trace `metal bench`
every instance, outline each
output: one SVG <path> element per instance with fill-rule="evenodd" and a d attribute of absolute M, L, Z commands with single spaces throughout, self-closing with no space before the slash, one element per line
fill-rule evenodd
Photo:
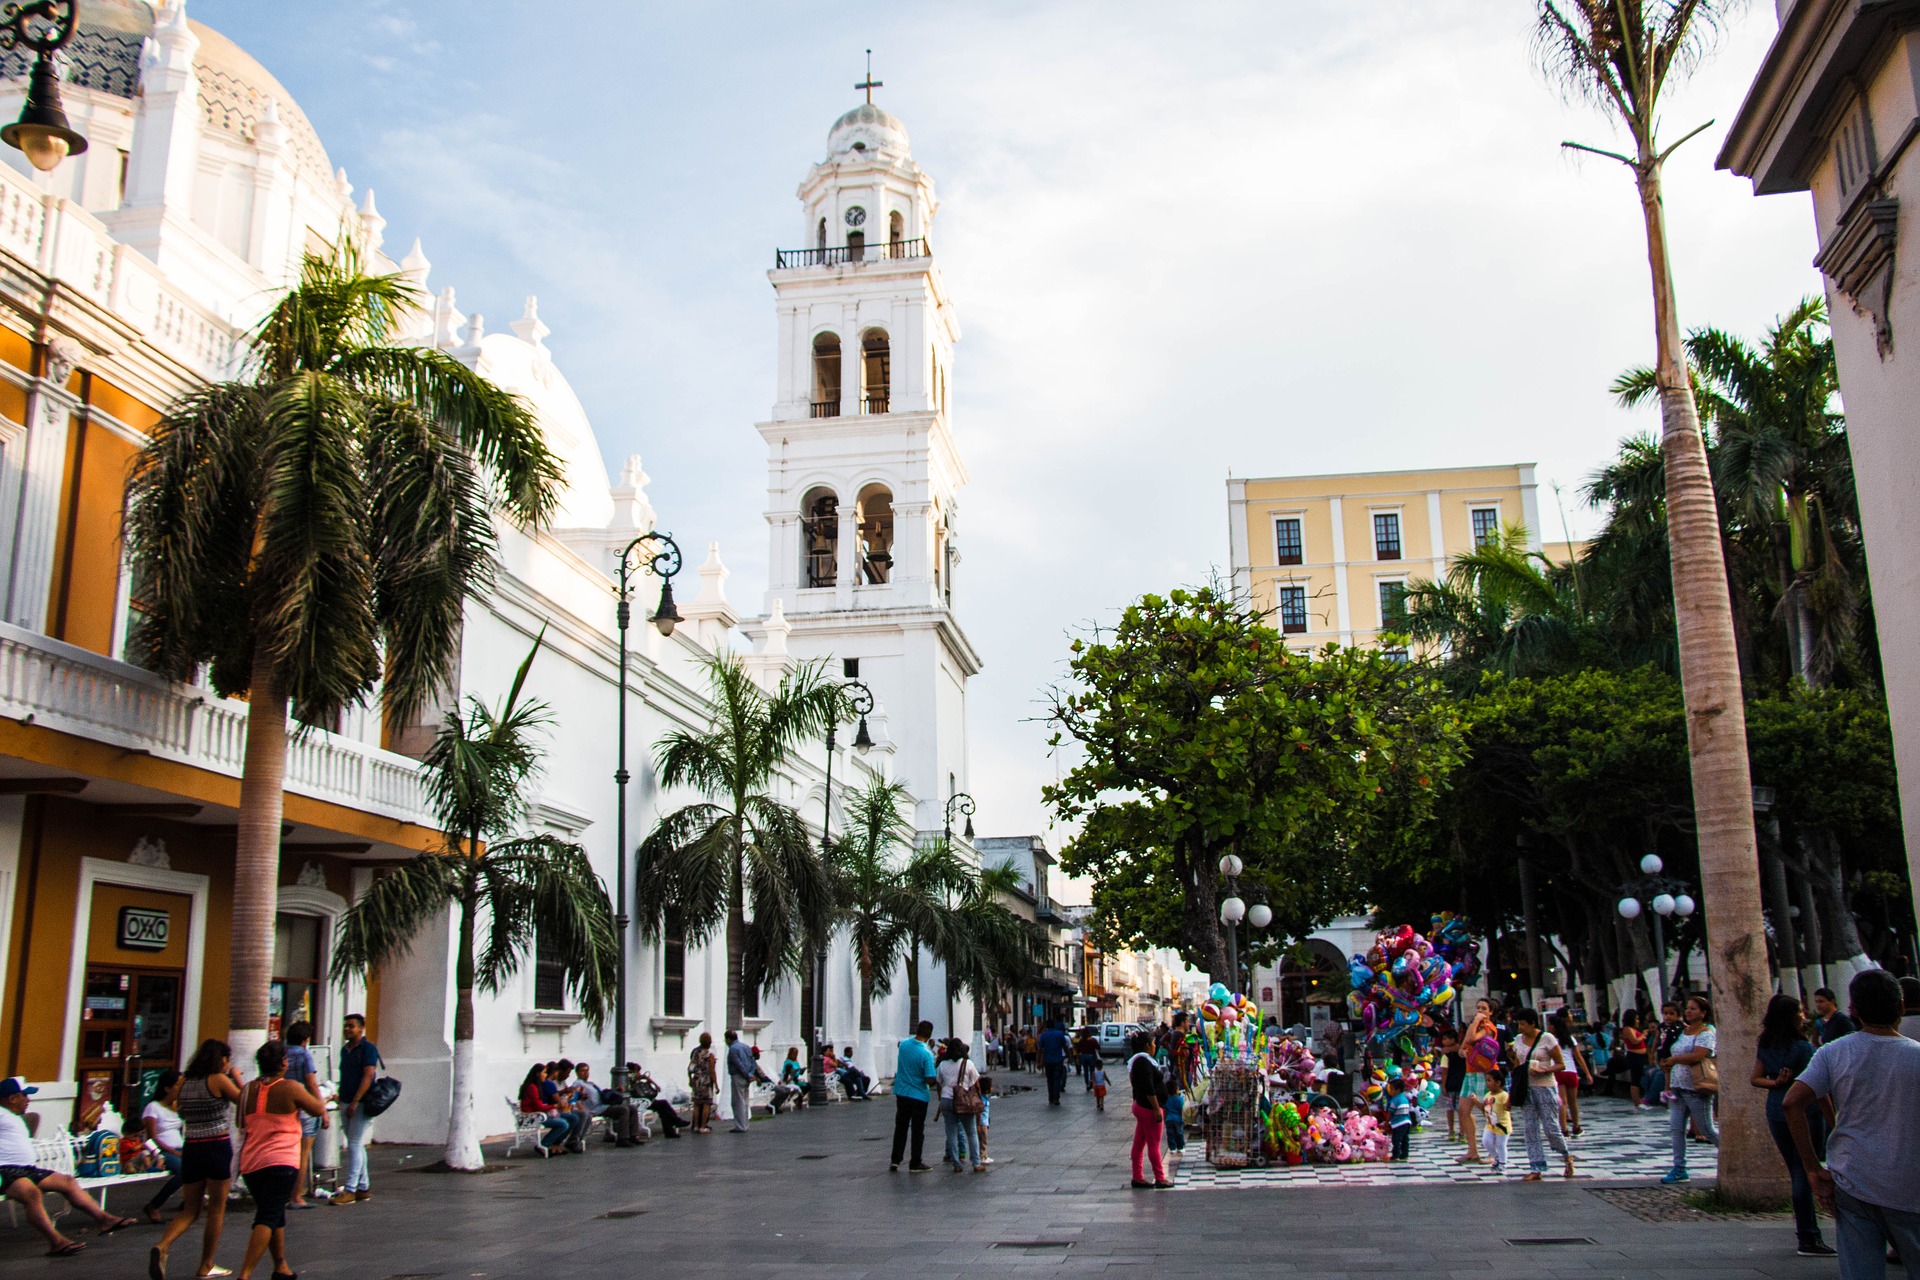
<path fill-rule="evenodd" d="M 505 1153 L 509 1158 L 524 1145 L 531 1145 L 543 1159 L 549 1157 L 551 1153 L 541 1140 L 545 1133 L 545 1114 L 538 1112 L 525 1112 L 520 1109 L 516 1100 L 509 1096 L 505 1100 L 512 1117 L 514 1140 Z"/>

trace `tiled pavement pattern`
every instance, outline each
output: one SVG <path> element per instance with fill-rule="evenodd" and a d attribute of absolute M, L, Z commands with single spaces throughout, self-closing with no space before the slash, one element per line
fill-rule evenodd
<path fill-rule="evenodd" d="M 665 1280 L 975 1280 L 1032 1275 L 1187 1280 L 1270 1277 L 1462 1280 L 1619 1276 L 1640 1280 L 1835 1279 L 1833 1263 L 1795 1258 L 1788 1223 L 1645 1223 L 1591 1193 L 1592 1183 L 1397 1184 L 1393 1187 L 1301 1186 L 1268 1196 L 1228 1190 L 1132 1191 L 1126 1186 L 1131 1117 L 1120 1098 L 1098 1115 L 1084 1094 L 1071 1093 L 1059 1109 L 1031 1092 L 996 1100 L 991 1174 L 888 1174 L 885 1157 L 894 1104 L 884 1099 L 754 1123 L 748 1136 L 722 1134 L 543 1162 L 515 1160 L 510 1171 L 484 1177 L 396 1172 L 397 1165 L 432 1161 L 438 1152 L 376 1147 L 373 1201 L 289 1215 L 289 1256 L 302 1280 L 499 1280 L 661 1277 Z M 48 1261 L 29 1232 L 0 1227 L 0 1277 L 139 1277 L 158 1228 L 143 1226 L 105 1239 L 75 1228 L 91 1246 L 76 1260 Z M 217 1259 L 237 1267 L 251 1213 L 235 1205 Z M 170 1275 L 191 1276 L 196 1236 L 177 1249 Z"/>
<path fill-rule="evenodd" d="M 1494 1173 L 1488 1165 L 1459 1165 L 1465 1145 L 1447 1140 L 1444 1117 L 1436 1114 L 1432 1125 L 1412 1135 L 1407 1162 L 1285 1166 L 1218 1170 L 1205 1163 L 1203 1142 L 1190 1142 L 1176 1179 L 1176 1189 L 1285 1188 L 1320 1185 L 1343 1186 L 1396 1186 L 1408 1184 L 1478 1184 L 1521 1179 L 1527 1171 L 1524 1136 L 1517 1113 L 1505 1172 Z M 1641 1182 L 1659 1179 L 1672 1166 L 1666 1110 L 1637 1112 L 1624 1100 L 1608 1098 L 1582 1099 L 1583 1135 L 1568 1142 L 1575 1158 L 1577 1181 Z M 1689 1168 L 1710 1178 L 1713 1167 L 1714 1148 L 1694 1142 L 1689 1149 Z M 1563 1166 L 1549 1146 L 1549 1177 L 1560 1178 Z"/>

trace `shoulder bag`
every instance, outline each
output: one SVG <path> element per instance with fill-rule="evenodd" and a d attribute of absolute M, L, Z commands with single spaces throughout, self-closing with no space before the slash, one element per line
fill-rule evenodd
<path fill-rule="evenodd" d="M 1690 1066 L 1691 1087 L 1694 1092 L 1705 1094 L 1717 1094 L 1720 1089 L 1720 1079 L 1715 1059 L 1709 1050 L 1709 1056 Z"/>
<path fill-rule="evenodd" d="M 979 1086 L 979 1075 L 970 1062 L 966 1063 L 956 1081 L 951 1102 L 952 1113 L 957 1116 L 980 1115 L 984 1110 L 984 1103 Z"/>

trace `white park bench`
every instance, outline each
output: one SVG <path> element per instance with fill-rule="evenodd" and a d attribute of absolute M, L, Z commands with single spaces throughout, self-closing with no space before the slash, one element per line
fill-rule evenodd
<path fill-rule="evenodd" d="M 36 1139 L 32 1142 L 36 1166 L 58 1173 L 75 1175 L 80 1141 L 65 1133 L 53 1137 Z M 102 1177 L 76 1177 L 79 1186 L 93 1195 L 103 1208 L 107 1206 L 109 1189 L 120 1185 L 166 1178 L 169 1174 L 163 1169 L 137 1173 L 128 1173 Z M 21 1223 L 21 1206 L 10 1198 L 6 1201 L 12 1225 L 18 1227 Z M 49 1204 L 49 1216 L 58 1216 L 67 1211 L 64 1207 L 57 1210 Z M 65 1206 L 65 1196 L 58 1198 Z M 59 1193 L 48 1191 L 50 1197 Z"/>

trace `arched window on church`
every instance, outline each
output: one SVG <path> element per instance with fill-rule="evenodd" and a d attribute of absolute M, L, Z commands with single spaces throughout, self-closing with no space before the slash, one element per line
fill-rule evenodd
<path fill-rule="evenodd" d="M 816 240 L 816 249 L 824 251 L 827 246 L 827 221 L 825 217 L 821 217 L 818 222 Z"/>
<path fill-rule="evenodd" d="M 857 229 L 849 232 L 847 240 L 847 258 L 849 262 L 860 262 L 864 260 L 865 232 Z"/>
<path fill-rule="evenodd" d="M 866 331 L 862 339 L 863 413 L 882 414 L 889 412 L 890 384 L 890 350 L 888 336 L 884 330 L 875 329 Z"/>
<path fill-rule="evenodd" d="M 904 221 L 901 213 L 897 210 L 890 213 L 889 218 L 889 257 L 900 257 L 903 251 L 904 231 Z"/>
<path fill-rule="evenodd" d="M 861 491 L 858 498 L 858 519 L 861 583 L 869 585 L 879 585 L 889 582 L 893 560 L 891 550 L 894 534 L 893 508 L 890 491 L 882 484 L 870 484 Z"/>
<path fill-rule="evenodd" d="M 813 341 L 814 384 L 810 416 L 816 418 L 839 416 L 840 410 L 842 364 L 840 339 L 834 333 L 820 333 Z"/>
<path fill-rule="evenodd" d="M 831 489 L 816 488 L 809 491 L 803 499 L 801 509 L 801 542 L 803 585 L 810 588 L 831 587 L 836 585 L 839 529 L 838 498 Z"/>

